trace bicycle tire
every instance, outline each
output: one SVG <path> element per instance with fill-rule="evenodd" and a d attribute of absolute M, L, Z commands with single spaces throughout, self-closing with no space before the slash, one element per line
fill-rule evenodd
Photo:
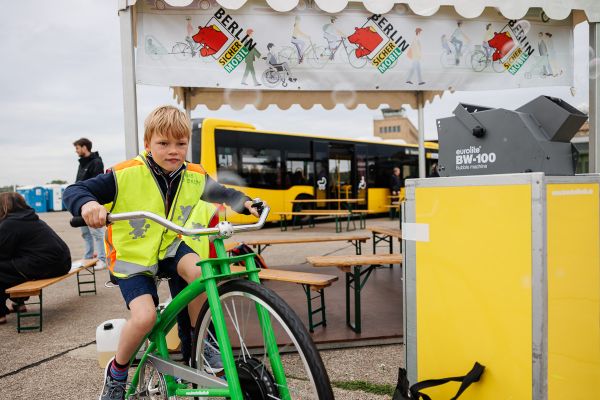
<path fill-rule="evenodd" d="M 219 286 L 219 293 L 234 354 L 244 396 L 255 400 L 278 399 L 277 393 L 270 392 L 257 397 L 254 385 L 272 381 L 272 375 L 266 380 L 270 366 L 264 347 L 264 341 L 260 327 L 251 317 L 257 318 L 256 305 L 260 303 L 269 314 L 277 340 L 287 380 L 289 392 L 292 399 L 303 398 L 326 400 L 334 399 L 329 378 L 320 356 L 308 332 L 300 319 L 286 302 L 271 290 L 262 285 L 242 279 L 234 279 Z M 205 365 L 204 354 L 205 343 L 214 335 L 208 330 L 212 319 L 207 301 L 201 309 L 196 325 L 193 343 L 191 366 L 195 368 Z M 260 362 L 261 372 L 265 378 L 247 384 L 247 377 L 242 383 L 242 375 L 246 363 L 256 371 L 256 362 Z M 213 340 L 211 346 L 218 346 Z M 203 367 L 210 374 L 210 368 Z M 241 323 L 247 323 L 242 328 Z"/>
<path fill-rule="evenodd" d="M 176 59 L 181 60 L 186 60 L 191 58 L 192 54 L 189 44 L 181 42 L 177 42 L 172 48 L 171 53 L 172 54 L 174 55 Z"/>
<path fill-rule="evenodd" d="M 298 53 L 295 47 L 286 46 L 281 49 L 278 53 L 278 59 L 279 63 L 282 63 L 287 62 L 290 67 L 295 66 L 299 64 Z"/>
<path fill-rule="evenodd" d="M 504 66 L 504 65 L 501 60 L 495 60 L 497 61 L 492 61 L 492 69 L 497 73 L 502 73 L 506 71 L 506 69 Z"/>
<path fill-rule="evenodd" d="M 367 62 L 367 58 L 365 57 L 358 58 L 356 55 L 355 49 L 351 48 L 349 52 L 347 52 L 349 63 L 352 67 L 359 69 L 364 67 L 365 66 Z"/>
<path fill-rule="evenodd" d="M 486 56 L 483 52 L 479 51 L 476 51 L 472 54 L 471 59 L 471 68 L 476 72 L 482 72 L 487 66 L 488 60 Z"/>
<path fill-rule="evenodd" d="M 448 53 L 444 51 L 441 55 L 440 58 L 440 63 L 442 67 L 447 68 L 456 67 L 455 58 L 454 53 Z"/>
<path fill-rule="evenodd" d="M 325 47 L 317 45 L 312 47 L 309 54 L 304 57 L 308 59 L 308 61 L 311 65 L 318 69 L 322 68 L 328 63 L 329 57 L 325 51 Z"/>

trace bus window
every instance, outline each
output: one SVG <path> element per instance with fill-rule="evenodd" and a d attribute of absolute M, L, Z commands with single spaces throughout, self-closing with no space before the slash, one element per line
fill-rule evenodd
<path fill-rule="evenodd" d="M 264 187 L 278 189 L 282 187 L 281 176 L 281 150 L 271 149 L 240 148 L 241 155 L 242 175 L 248 186 L 255 187 Z"/>
<path fill-rule="evenodd" d="M 230 184 L 239 185 L 243 183 L 239 175 L 238 164 L 238 156 L 236 148 L 228 147 L 217 147 L 217 178 L 220 183 L 225 184 Z"/>
<path fill-rule="evenodd" d="M 312 180 L 314 176 L 313 163 L 309 153 L 299 152 L 290 152 L 286 152 L 286 187 L 297 185 L 308 185 L 312 186 L 313 184 Z"/>

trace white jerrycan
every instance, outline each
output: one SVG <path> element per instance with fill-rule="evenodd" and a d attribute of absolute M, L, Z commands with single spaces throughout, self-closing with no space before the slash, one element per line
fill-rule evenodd
<path fill-rule="evenodd" d="M 126 319 L 112 319 L 103 322 L 96 328 L 96 341 L 97 353 L 99 365 L 103 368 L 105 368 L 108 362 L 116 353 L 119 340 L 122 329 L 126 322 Z"/>

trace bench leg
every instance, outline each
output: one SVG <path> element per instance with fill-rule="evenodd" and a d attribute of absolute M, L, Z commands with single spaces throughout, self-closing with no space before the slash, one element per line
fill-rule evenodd
<path fill-rule="evenodd" d="M 86 293 L 90 293 L 97 294 L 96 286 L 95 273 L 94 266 L 78 272 L 77 274 L 78 292 L 79 296 Z M 93 289 L 82 289 L 87 285 L 93 285 Z M 87 277 L 92 279 L 84 280 L 83 277 Z"/>
<path fill-rule="evenodd" d="M 353 246 L 354 244 L 355 250 L 355 254 L 357 255 L 361 255 L 361 241 L 359 240 L 356 240 L 352 241 Z"/>
<path fill-rule="evenodd" d="M 286 219 L 284 215 L 281 215 L 280 218 L 281 218 L 280 223 L 280 230 L 283 231 L 287 231 L 287 226 Z"/>
<path fill-rule="evenodd" d="M 23 303 L 28 306 L 35 305 L 39 305 L 39 309 L 38 312 L 30 312 L 32 311 L 23 312 L 17 311 L 17 332 L 20 333 L 24 331 L 38 330 L 40 332 L 42 331 L 43 321 L 42 312 L 42 308 L 43 300 L 42 293 L 40 290 L 40 294 L 37 296 L 39 300 L 38 302 L 32 301 Z M 31 325 L 23 326 L 21 321 L 29 318 L 33 318 L 37 319 L 38 325 Z"/>
<path fill-rule="evenodd" d="M 304 290 L 307 297 L 308 318 L 309 322 L 309 330 L 312 334 L 315 328 L 321 325 L 325 328 L 327 324 L 326 321 L 326 314 L 324 294 L 324 288 L 319 289 L 316 296 L 312 297 L 311 292 L 310 286 L 306 284 L 301 284 Z M 312 300 L 320 298 L 320 307 L 313 311 L 312 304 Z M 313 315 L 321 312 L 321 321 L 314 324 Z"/>
<path fill-rule="evenodd" d="M 350 231 L 350 224 L 352 221 L 353 229 L 351 230 L 356 230 L 356 226 L 355 221 L 353 217 L 352 213 L 349 213 L 347 217 L 347 222 L 346 231 Z"/>
<path fill-rule="evenodd" d="M 373 254 L 376 254 L 376 249 L 377 243 L 378 243 L 382 241 L 387 242 L 389 245 L 391 255 L 393 252 L 393 242 L 392 244 L 393 239 L 391 236 L 383 235 L 380 236 L 373 232 Z M 393 268 L 393 264 L 389 264 L 389 268 Z M 382 267 L 384 266 L 379 266 Z"/>
<path fill-rule="evenodd" d="M 339 218 L 336 214 L 335 219 L 335 223 L 336 233 L 340 233 L 342 231 L 341 224 L 339 220 Z"/>
<path fill-rule="evenodd" d="M 361 292 L 375 266 L 371 265 L 361 272 L 361 266 L 352 266 L 352 272 L 346 272 L 346 318 L 347 324 L 355 333 L 361 333 Z M 352 322 L 351 317 L 350 289 L 353 289 L 354 299 L 354 323 Z"/>

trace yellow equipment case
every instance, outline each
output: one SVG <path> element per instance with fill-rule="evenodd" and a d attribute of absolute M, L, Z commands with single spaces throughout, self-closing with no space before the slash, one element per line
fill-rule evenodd
<path fill-rule="evenodd" d="M 423 380 L 463 375 L 477 361 L 486 367 L 481 379 L 464 392 L 460 399 L 484 400 L 501 399 L 529 400 L 600 399 L 600 249 L 599 197 L 600 175 L 550 177 L 540 173 L 435 178 L 407 180 L 403 227 L 404 278 L 405 359 L 410 385 Z M 450 399 L 459 387 L 455 384 L 423 390 L 434 399 Z"/>

